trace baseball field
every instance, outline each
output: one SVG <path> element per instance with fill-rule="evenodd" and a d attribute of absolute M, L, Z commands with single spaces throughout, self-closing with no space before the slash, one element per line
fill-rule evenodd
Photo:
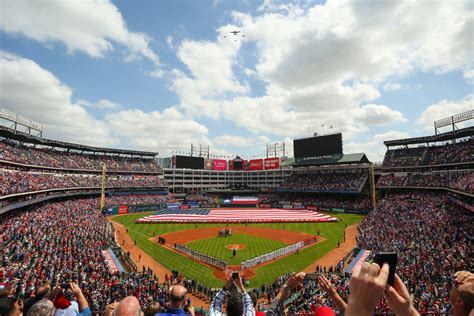
<path fill-rule="evenodd" d="M 266 283 L 272 283 L 276 277 L 288 272 L 297 271 L 302 271 L 324 255 L 338 246 L 338 242 L 343 243 L 345 227 L 355 224 L 362 220 L 363 216 L 352 214 L 332 214 L 341 220 L 337 222 L 293 223 L 287 223 L 234 224 L 228 224 L 236 233 L 229 237 L 220 237 L 202 234 L 202 231 L 222 229 L 226 224 L 135 224 L 136 219 L 149 215 L 148 213 L 115 216 L 112 220 L 127 228 L 129 236 L 135 241 L 137 246 L 169 270 L 177 270 L 189 277 L 213 287 L 222 287 L 222 280 L 217 279 L 213 268 L 190 259 L 156 242 L 158 236 L 169 236 L 178 235 L 186 237 L 186 245 L 191 248 L 222 259 L 232 266 L 245 260 L 283 247 L 291 243 L 282 237 L 286 234 L 299 234 L 317 236 L 319 231 L 319 242 L 290 255 L 256 268 L 255 275 L 250 281 L 250 287 L 256 287 Z M 233 246 L 238 244 L 241 248 L 233 258 L 232 252 Z M 259 231 L 267 232 L 266 234 Z"/>

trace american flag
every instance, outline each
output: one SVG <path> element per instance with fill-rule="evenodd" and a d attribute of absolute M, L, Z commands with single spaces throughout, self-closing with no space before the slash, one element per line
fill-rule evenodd
<path fill-rule="evenodd" d="M 153 215 L 141 218 L 136 222 L 143 223 L 170 222 L 205 222 L 209 223 L 216 222 L 312 222 L 335 221 L 338 219 L 325 214 L 307 210 L 275 209 L 238 209 L 220 208 L 222 209 L 200 210 L 169 210 L 157 212 Z"/>

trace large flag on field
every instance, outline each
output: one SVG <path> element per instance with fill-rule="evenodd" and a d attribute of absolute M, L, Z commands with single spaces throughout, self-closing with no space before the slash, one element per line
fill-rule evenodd
<path fill-rule="evenodd" d="M 141 223 L 166 222 L 308 222 L 335 221 L 338 219 L 328 215 L 317 212 L 306 210 L 278 209 L 229 209 L 196 210 L 165 210 L 157 212 L 153 215 L 144 217 L 137 221 Z"/>

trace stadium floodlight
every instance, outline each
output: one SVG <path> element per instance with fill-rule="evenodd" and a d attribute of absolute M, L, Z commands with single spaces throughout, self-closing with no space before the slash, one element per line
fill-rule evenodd
<path fill-rule="evenodd" d="M 266 158 L 268 158 L 272 156 L 275 157 L 280 157 L 278 156 L 285 157 L 286 157 L 285 144 L 284 142 L 277 142 L 275 143 L 266 145 Z"/>
<path fill-rule="evenodd" d="M 439 127 L 440 128 L 447 126 L 452 126 L 452 130 L 454 131 L 459 128 L 457 128 L 456 123 L 464 122 L 465 121 L 472 120 L 474 117 L 474 110 L 470 110 L 465 112 L 448 117 L 441 119 L 438 120 L 434 122 L 435 134 L 436 135 L 438 135 L 439 131 Z"/>
<path fill-rule="evenodd" d="M 43 125 L 39 123 L 32 120 L 10 111 L 0 107 L 0 120 L 5 121 L 12 123 L 10 128 L 18 132 L 20 128 L 27 130 L 28 134 L 42 138 Z"/>

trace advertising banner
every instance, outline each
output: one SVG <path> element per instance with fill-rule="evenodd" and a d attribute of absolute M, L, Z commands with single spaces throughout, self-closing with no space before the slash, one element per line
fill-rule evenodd
<path fill-rule="evenodd" d="M 229 162 L 228 169 L 230 170 L 234 170 L 234 161 L 233 160 L 229 160 L 228 164 Z"/>
<path fill-rule="evenodd" d="M 213 162 L 213 170 L 226 170 L 227 165 L 226 160 L 222 159 L 214 159 Z"/>
<path fill-rule="evenodd" d="M 205 159 L 204 169 L 209 170 L 214 170 L 214 160 L 210 159 Z"/>
<path fill-rule="evenodd" d="M 264 162 L 264 167 L 266 170 L 273 169 L 278 169 L 280 166 L 280 159 L 277 157 L 273 157 L 275 158 L 266 158 Z"/>
<path fill-rule="evenodd" d="M 252 170 L 263 170 L 263 159 L 254 159 L 249 161 L 250 165 L 249 169 Z"/>
<path fill-rule="evenodd" d="M 128 213 L 128 206 L 126 205 L 122 205 L 120 206 L 119 207 L 118 214 L 124 214 Z"/>

